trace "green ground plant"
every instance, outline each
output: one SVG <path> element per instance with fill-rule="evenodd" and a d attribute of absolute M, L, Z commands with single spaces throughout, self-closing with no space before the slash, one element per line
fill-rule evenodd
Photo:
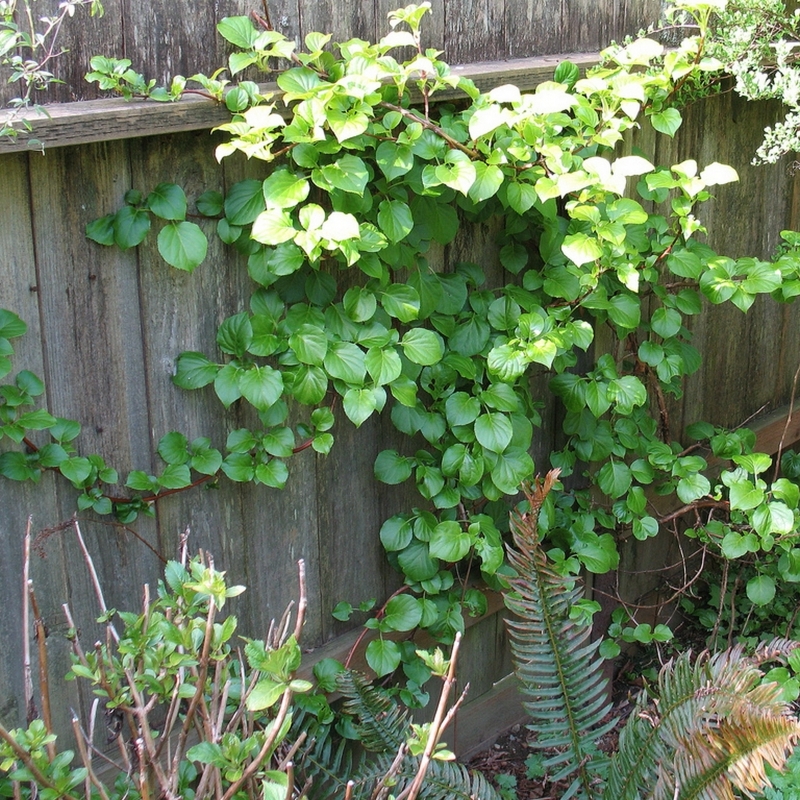
<path fill-rule="evenodd" d="M 516 573 L 505 593 L 505 602 L 516 618 L 509 620 L 515 666 L 536 735 L 533 747 L 546 751 L 544 765 L 552 781 L 568 783 L 560 798 L 635 800 L 644 796 L 656 800 L 733 800 L 741 792 L 749 796 L 770 786 L 767 768 L 780 772 L 800 737 L 800 725 L 781 684 L 761 666 L 776 661 L 785 663 L 797 655 L 798 643 L 780 638 L 759 646 L 750 657 L 741 645 L 711 655 L 707 650 L 694 658 L 688 650 L 662 668 L 655 682 L 641 691 L 626 722 L 620 728 L 617 748 L 601 750 L 602 738 L 620 722 L 612 715 L 599 641 L 590 642 L 591 628 L 569 612 L 584 592 L 580 580 L 559 573 L 548 558 L 538 531 L 540 512 L 558 476 L 553 470 L 544 481 L 526 489 L 526 508 L 512 517 L 513 548 L 508 553 Z"/>
<path fill-rule="evenodd" d="M 685 379 L 702 367 L 687 322 L 710 304 L 731 303 L 745 313 L 761 293 L 785 303 L 800 294 L 800 234 L 783 231 L 784 248 L 774 261 L 720 255 L 702 241 L 701 209 L 715 187 L 737 181 L 736 171 L 721 163 L 656 165 L 630 146 L 630 137 L 639 126 L 672 137 L 683 120 L 678 105 L 691 81 L 705 86 L 727 66 L 711 53 L 721 3 L 677 3 L 694 32 L 672 50 L 648 36 L 611 48 L 585 77 L 568 61 L 531 94 L 508 84 L 482 93 L 419 43 L 427 3 L 392 12 L 389 33 L 376 44 L 355 40 L 332 45 L 329 35 L 309 33 L 304 48 L 247 16 L 223 19 L 218 31 L 233 47 L 226 75 L 281 62 L 276 93 L 263 93 L 254 82 L 231 83 L 220 73 L 187 81 L 223 101 L 233 115 L 216 155 L 264 161 L 263 175 L 191 199 L 173 182 L 128 191 L 123 207 L 87 224 L 87 237 L 100 245 L 131 249 L 153 234 L 162 257 L 175 268 L 192 272 L 206 259 L 209 233 L 234 248 L 253 282 L 253 293 L 217 330 L 218 353 L 185 352 L 176 357 L 176 386 L 215 395 L 223 407 L 251 405 L 260 424 L 231 431 L 224 444 L 195 433 L 167 432 L 157 444 L 162 470 L 120 473 L 98 456 L 78 453 L 79 424 L 35 407 L 43 382 L 24 369 L 1 388 L 0 431 L 13 445 L 0 455 L 0 476 L 36 482 L 44 470 L 57 470 L 76 487 L 79 510 L 115 515 L 128 524 L 173 492 L 221 479 L 284 487 L 292 454 L 310 447 L 324 456 L 334 444 L 336 418 L 359 426 L 376 413 L 388 414 L 403 443 L 379 453 L 373 472 L 384 484 L 414 483 L 420 504 L 385 521 L 379 537 L 405 584 L 366 623 L 380 634 L 367 646 L 368 663 L 380 677 L 406 667 L 406 699 L 422 703 L 426 670 L 409 666 L 417 657 L 385 634 L 424 628 L 445 644 L 464 628 L 464 613 L 481 615 L 487 597 L 468 580 L 479 573 L 491 587 L 501 586 L 508 509 L 521 484 L 537 471 L 529 452 L 541 422 L 538 397 L 545 387 L 564 408 L 563 447 L 549 456 L 567 482 L 549 493 L 539 522 L 559 571 L 604 573 L 617 568 L 622 536 L 644 542 L 683 520 L 702 547 L 726 560 L 749 559 L 754 568 L 745 590 L 756 607 L 769 605 L 780 582 L 793 578 L 800 486 L 771 472 L 771 457 L 754 451 L 753 433 L 696 423 L 684 432 L 667 429 L 666 397 L 680 396 Z M 179 77 L 161 91 L 124 61 L 96 57 L 89 77 L 111 91 L 177 100 L 188 82 Z M 462 263 L 443 266 L 437 253 L 467 226 L 496 226 L 496 266 Z M 14 313 L 0 315 L 0 370 L 11 375 L 12 341 L 26 326 Z M 660 516 L 647 501 L 649 492 L 673 496 L 679 510 Z M 670 631 L 632 625 L 633 639 L 664 640 Z M 459 102 L 436 103 L 443 88 L 461 90 Z M 575 603 L 574 614 L 590 618 L 598 605 Z M 708 467 L 711 456 L 727 462 L 721 473 Z"/>
<path fill-rule="evenodd" d="M 300 640 L 307 607 L 303 561 L 299 565 L 299 597 L 293 622 L 289 610 L 262 640 L 242 638 L 227 603 L 245 590 L 243 586 L 230 586 L 207 553 L 188 558 L 185 547 L 180 560 L 168 561 L 154 597 L 145 585 L 141 612 L 108 610 L 94 577 L 103 634 L 91 647 L 83 647 L 68 605 L 64 605 L 73 645 L 73 665 L 67 678 L 88 686 L 96 697 L 83 721 L 74 711 L 72 723 L 77 752 L 60 749 L 47 712 L 49 681 L 43 682 L 42 717 L 33 719 L 26 728 L 10 730 L 0 724 L 0 796 L 18 798 L 141 800 L 152 798 L 234 800 L 294 800 L 303 797 L 321 800 L 413 800 L 417 797 L 444 800 L 498 797 L 485 779 L 452 762 L 454 756 L 439 740 L 462 700 L 450 704 L 458 647 L 456 642 L 448 659 L 438 650 L 420 655 L 444 684 L 436 715 L 430 723 L 416 724 L 385 694 L 358 675 L 342 669 L 334 684 L 347 700 L 338 717 L 349 736 L 337 736 L 331 723 L 333 715 L 322 694 L 303 702 L 313 683 L 295 676 L 301 662 Z M 76 521 L 73 526 L 86 558 L 89 575 L 96 575 Z"/>

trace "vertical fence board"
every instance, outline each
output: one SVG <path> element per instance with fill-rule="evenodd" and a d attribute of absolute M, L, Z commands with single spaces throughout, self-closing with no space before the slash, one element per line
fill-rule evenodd
<path fill-rule="evenodd" d="M 42 314 L 42 335 L 46 353 L 46 376 L 52 413 L 80 421 L 84 429 L 76 442 L 80 454 L 100 453 L 109 465 L 124 471 L 127 465 L 149 461 L 148 418 L 135 261 L 131 254 L 91 247 L 84 237 L 84 224 L 120 202 L 128 182 L 125 143 L 63 149 L 31 163 L 32 208 Z M 138 587 L 151 573 L 155 561 L 152 553 L 121 527 L 87 517 L 82 527 L 110 608 L 130 602 L 129 586 Z M 69 590 L 79 624 L 90 626 L 97 614 L 97 606 L 75 537 L 68 531 L 60 534 L 67 552 Z M 76 492 L 63 480 L 58 485 L 60 519 L 67 519 L 74 511 Z M 142 525 L 138 534 L 156 546 L 154 526 Z"/>
<path fill-rule="evenodd" d="M 58 518 L 54 498 L 55 476 L 45 473 L 39 485 L 16 483 L 3 479 L 0 483 L 0 540 L 3 544 L 0 560 L 0 588 L 4 611 L 0 618 L 0 638 L 4 643 L 0 656 L 0 721 L 15 725 L 25 715 L 23 677 L 23 637 L 27 638 L 34 655 L 36 650 L 31 631 L 23 632 L 23 542 L 28 516 L 32 515 L 33 532 Z M 21 370 L 29 370 L 43 379 L 45 373 L 38 304 L 38 289 L 30 210 L 28 155 L 13 155 L 0 158 L 0 172 L 3 176 L 4 210 L 0 217 L 0 239 L 6 276 L 0 283 L 0 307 L 12 310 L 26 322 L 28 330 L 24 337 L 12 340 L 15 353 L 9 380 Z M 34 581 L 41 612 L 50 628 L 56 631 L 61 621 L 60 604 L 67 598 L 62 549 L 56 544 L 47 560 L 34 555 L 31 562 L 31 577 Z M 67 723 L 69 706 L 75 702 L 72 686 L 54 686 L 53 704 L 56 721 L 63 727 Z M 64 674 L 70 661 L 63 640 L 53 636 L 48 647 L 54 674 Z M 45 393 L 41 403 L 45 406 L 49 398 Z"/>

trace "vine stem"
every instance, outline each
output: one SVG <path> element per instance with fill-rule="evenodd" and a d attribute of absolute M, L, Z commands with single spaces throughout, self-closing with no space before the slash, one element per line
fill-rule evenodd
<path fill-rule="evenodd" d="M 348 669 L 352 660 L 360 645 L 370 629 L 364 627 L 351 648 L 344 663 L 344 667 Z M 391 600 L 396 597 L 407 592 L 409 587 L 403 586 L 396 590 L 389 596 L 375 616 L 376 619 L 380 619 L 385 613 L 386 607 Z"/>
<path fill-rule="evenodd" d="M 714 508 L 727 510 L 730 506 L 729 501 L 723 501 L 710 500 L 706 501 L 697 501 L 683 506 L 679 509 L 664 516 L 658 518 L 659 524 L 665 524 L 678 518 L 689 512 L 702 508 Z"/>
<path fill-rule="evenodd" d="M 427 119 L 419 116 L 413 112 L 400 106 L 384 101 L 380 105 L 385 108 L 392 110 L 434 132 L 448 143 L 453 148 L 461 151 L 468 155 L 470 159 L 475 160 L 480 158 L 480 153 L 476 150 L 471 149 L 454 139 L 439 126 Z"/>

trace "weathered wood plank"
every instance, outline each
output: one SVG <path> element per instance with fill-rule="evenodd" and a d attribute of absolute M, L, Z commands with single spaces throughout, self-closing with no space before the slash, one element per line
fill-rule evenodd
<path fill-rule="evenodd" d="M 445 22 L 444 57 L 447 62 L 458 64 L 477 61 L 486 61 L 501 58 L 507 53 L 506 42 L 507 31 L 504 21 L 506 2 L 495 0 L 447 0 L 444 11 Z"/>
<path fill-rule="evenodd" d="M 138 293 L 132 254 L 89 247 L 82 232 L 86 223 L 102 213 L 106 206 L 119 203 L 130 180 L 126 169 L 125 146 L 120 143 L 61 150 L 45 159 L 31 160 L 32 209 L 42 317 L 42 334 L 46 355 L 46 380 L 52 412 L 82 422 L 82 433 L 76 442 L 81 454 L 97 453 L 123 473 L 132 464 L 149 462 L 149 420 L 146 400 Z M 137 596 L 141 585 L 159 567 L 154 555 L 124 529 L 88 518 L 81 524 L 110 607 L 122 607 Z M 74 536 L 66 532 L 58 534 L 67 551 L 69 590 L 79 624 L 91 627 L 98 609 Z M 76 491 L 61 479 L 57 485 L 60 518 L 65 520 L 74 512 Z M 156 546 L 154 525 L 143 523 L 138 534 Z"/>
<path fill-rule="evenodd" d="M 457 712 L 453 732 L 446 732 L 445 740 L 454 742 L 454 750 L 460 759 L 466 760 L 489 747 L 503 734 L 517 724 L 524 724 L 530 719 L 523 708 L 517 680 L 513 675 L 508 675 L 496 683 L 492 689 L 468 703 Z"/>
<path fill-rule="evenodd" d="M 174 103 L 158 103 L 138 100 L 127 102 L 121 99 L 104 99 L 47 106 L 47 113 L 33 113 L 28 118 L 35 137 L 44 143 L 46 149 L 71 145 L 205 129 L 230 121 L 230 115 L 225 108 L 215 102 L 196 95 L 187 95 Z M 584 69 L 597 63 L 597 54 L 564 53 L 556 56 L 545 56 L 514 61 L 477 63 L 453 67 L 454 73 L 473 80 L 483 92 L 503 83 L 514 83 L 525 91 L 552 77 L 552 71 L 561 60 L 569 58 Z M 26 140 L 0 140 L 0 154 L 28 150 Z M 446 90 L 435 95 L 436 101 L 448 101 L 464 96 L 458 90 Z M 275 84 L 262 84 L 262 91 L 277 91 Z M 0 112 L 0 122 L 6 118 L 7 112 Z"/>
<path fill-rule="evenodd" d="M 357 38 L 374 41 L 377 29 L 374 0 L 350 0 L 346 4 L 336 0 L 299 0 L 300 28 L 298 32 L 301 43 L 309 32 L 331 33 L 333 42 L 342 42 L 353 38 Z"/>
<path fill-rule="evenodd" d="M 35 659 L 36 650 L 31 631 L 23 632 L 23 543 L 28 515 L 33 515 L 33 532 L 59 518 L 55 498 L 55 476 L 46 474 L 39 485 L 0 480 L 0 540 L 3 556 L 0 560 L 0 583 L 4 612 L 0 617 L 0 640 L 5 644 L 0 650 L 0 720 L 15 726 L 24 716 L 23 657 L 23 637 L 27 638 Z M 3 177 L 4 206 L 0 219 L 0 239 L 7 278 L 0 282 L 0 306 L 18 314 L 28 325 L 26 336 L 12 340 L 15 351 L 10 379 L 24 368 L 44 379 L 45 373 L 39 310 L 38 285 L 33 242 L 27 155 L 14 155 L 0 158 L 0 173 Z M 56 631 L 61 623 L 60 604 L 66 595 L 67 584 L 62 547 L 56 541 L 47 560 L 32 556 L 31 578 L 35 580 L 38 601 L 49 628 Z M 52 701 L 55 718 L 62 727 L 68 722 L 69 706 L 76 703 L 74 686 L 54 686 Z M 65 674 L 69 660 L 63 640 L 53 636 L 48 648 L 54 674 Z M 16 449 L 5 439 L 2 449 Z M 48 403 L 47 392 L 41 400 L 43 407 Z M 37 437 L 37 444 L 46 441 Z M 34 686 L 38 680 L 34 672 Z"/>

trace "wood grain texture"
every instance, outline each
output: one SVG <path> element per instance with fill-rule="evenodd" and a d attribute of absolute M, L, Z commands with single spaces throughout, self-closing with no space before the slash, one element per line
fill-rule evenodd
<path fill-rule="evenodd" d="M 31 162 L 31 202 L 45 358 L 45 376 L 52 413 L 81 421 L 83 428 L 76 444 L 82 454 L 97 453 L 124 472 L 128 465 L 150 463 L 149 423 L 142 356 L 141 322 L 133 254 L 89 247 L 82 230 L 87 222 L 120 202 L 129 182 L 125 144 L 117 143 L 62 150 Z M 141 584 L 156 577 L 161 566 L 151 551 L 125 529 L 84 514 L 83 533 L 104 590 L 108 607 L 134 607 Z M 74 532 L 68 528 L 46 540 L 45 551 L 50 555 L 53 547 L 63 547 L 65 554 L 66 594 L 61 600 L 71 602 L 76 622 L 88 637 L 96 636 L 95 620 L 100 610 Z M 57 521 L 69 519 L 75 508 L 75 490 L 64 481 L 56 482 Z M 138 536 L 156 546 L 155 528 L 145 520 L 138 528 Z"/>
<path fill-rule="evenodd" d="M 23 543 L 28 516 L 32 515 L 33 533 L 58 518 L 55 496 L 55 475 L 44 475 L 39 486 L 3 480 L 0 484 L 0 539 L 3 555 L 0 559 L 0 588 L 4 611 L 0 616 L 0 639 L 5 644 L 0 650 L 0 720 L 7 724 L 15 724 L 25 715 L 22 662 L 23 637 L 27 638 L 34 657 L 36 648 L 31 631 L 23 632 Z M 23 337 L 11 340 L 15 351 L 10 379 L 24 368 L 43 378 L 45 373 L 39 310 L 38 283 L 33 242 L 27 155 L 2 158 L 0 169 L 3 179 L 4 211 L 0 216 L 0 237 L 5 277 L 0 283 L 0 307 L 12 310 L 26 322 L 28 329 Z M 66 593 L 63 551 L 56 542 L 48 559 L 32 557 L 31 571 L 42 613 L 51 629 L 58 630 L 61 622 L 60 605 Z M 74 687 L 61 684 L 55 689 L 53 699 L 54 714 L 62 727 L 67 723 L 69 706 L 76 703 Z M 63 638 L 51 637 L 49 650 L 55 673 L 66 671 L 69 661 Z M 47 405 L 48 397 L 46 393 L 40 400 L 43 407 Z M 10 444 L 6 439 L 3 450 Z"/>

